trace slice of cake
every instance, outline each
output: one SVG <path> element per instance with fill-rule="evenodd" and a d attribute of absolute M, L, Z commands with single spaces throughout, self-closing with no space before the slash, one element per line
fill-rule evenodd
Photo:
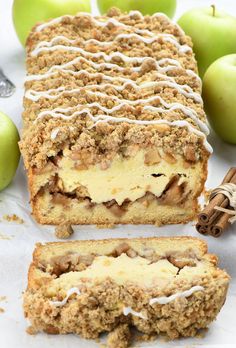
<path fill-rule="evenodd" d="M 25 85 L 23 137 L 20 145 L 28 175 L 33 214 L 38 222 L 48 224 L 60 224 L 66 221 L 72 224 L 112 224 L 116 223 L 151 224 L 183 223 L 193 219 L 198 208 L 197 199 L 203 189 L 207 174 L 207 163 L 211 148 L 206 139 L 207 129 L 201 95 L 201 82 L 197 74 L 197 67 L 190 40 L 179 27 L 162 14 L 143 17 L 137 10 L 124 15 L 113 9 L 106 16 L 94 17 L 86 13 L 58 18 L 35 27 L 27 41 L 27 76 Z"/>
<path fill-rule="evenodd" d="M 43 331 L 56 334 L 76 333 L 85 338 L 97 338 L 102 332 L 109 332 L 108 346 L 113 348 L 122 347 L 127 347 L 129 343 L 131 326 L 148 336 L 165 334 L 172 339 L 182 336 L 194 336 L 199 329 L 206 328 L 216 317 L 225 301 L 229 280 L 228 274 L 224 271 L 217 268 L 217 257 L 207 253 L 207 246 L 204 241 L 196 238 L 186 237 L 165 238 L 158 238 L 120 239 L 50 243 L 37 245 L 28 274 L 28 287 L 24 295 L 24 306 L 25 316 L 31 321 L 33 331 Z"/>

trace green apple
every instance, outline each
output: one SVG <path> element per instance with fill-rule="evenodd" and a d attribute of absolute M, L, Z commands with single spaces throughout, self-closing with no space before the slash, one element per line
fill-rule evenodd
<path fill-rule="evenodd" d="M 210 7 L 193 9 L 187 12 L 179 19 L 178 23 L 186 33 L 192 38 L 194 51 L 197 59 L 200 76 L 203 77 L 206 70 L 214 61 L 222 56 L 234 53 L 236 53 L 236 18 L 216 9 L 215 6 L 208 6 Z"/>
<path fill-rule="evenodd" d="M 225 141 L 236 145 L 236 93 L 236 54 L 232 54 L 220 58 L 213 63 L 207 70 L 204 76 L 203 83 L 203 95 L 206 113 L 209 121 L 212 127 L 219 136 Z"/>
<path fill-rule="evenodd" d="M 20 41 L 24 45 L 26 41 L 27 37 L 31 30 L 34 25 L 38 22 L 44 21 L 53 18 L 68 14 L 74 15 L 78 12 L 91 12 L 90 0 L 14 0 L 13 7 L 13 20 L 16 32 Z"/>
<path fill-rule="evenodd" d="M 99 0 L 97 1 L 99 9 L 102 14 L 106 13 L 111 7 L 115 7 L 119 8 L 122 12 L 128 12 L 132 10 L 138 10 L 144 15 L 148 14 L 150 15 L 159 12 L 165 13 L 167 15 L 171 18 L 174 16 L 176 8 L 176 0 Z"/>
<path fill-rule="evenodd" d="M 12 180 L 15 174 L 19 162 L 20 154 L 18 145 L 19 137 L 18 131 L 15 125 L 8 116 L 0 112 L 0 191 L 6 187 Z"/>

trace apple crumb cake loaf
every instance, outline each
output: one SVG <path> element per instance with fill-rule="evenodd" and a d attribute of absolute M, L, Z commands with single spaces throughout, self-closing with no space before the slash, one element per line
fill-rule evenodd
<path fill-rule="evenodd" d="M 191 41 L 176 24 L 172 23 L 165 15 L 159 13 L 152 16 L 142 16 L 137 10 L 123 15 L 113 8 L 106 16 L 94 17 L 86 13 L 80 13 L 75 16 L 64 16 L 34 27 L 27 41 L 27 76 L 25 85 L 24 110 L 23 116 L 24 128 L 20 145 L 28 175 L 33 214 L 39 223 L 60 224 L 66 221 L 72 224 L 103 224 L 130 223 L 160 224 L 183 223 L 193 219 L 198 208 L 197 199 L 202 191 L 207 174 L 207 163 L 211 148 L 205 137 L 208 133 L 201 95 L 201 81 L 197 74 L 197 66 L 191 46 Z"/>
<path fill-rule="evenodd" d="M 30 321 L 35 332 L 40 331 L 57 334 L 76 333 L 85 338 L 97 338 L 102 332 L 109 332 L 108 341 L 108 348 L 128 347 L 130 337 L 130 327 L 135 327 L 139 332 L 149 336 L 165 334 L 172 339 L 182 336 L 193 336 L 202 328 L 206 328 L 216 317 L 225 301 L 229 282 L 229 277 L 227 273 L 217 267 L 217 257 L 207 253 L 207 246 L 205 242 L 197 238 L 186 237 L 160 238 L 148 238 L 61 242 L 41 244 L 37 244 L 28 275 L 28 286 L 24 296 L 24 307 L 25 315 Z"/>

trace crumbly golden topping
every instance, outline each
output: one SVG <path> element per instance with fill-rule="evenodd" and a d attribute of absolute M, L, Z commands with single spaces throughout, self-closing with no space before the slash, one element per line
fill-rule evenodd
<path fill-rule="evenodd" d="M 33 166 L 44 167 L 50 157 L 56 156 L 61 150 L 73 147 L 91 152 L 95 150 L 98 155 L 121 151 L 125 147 L 135 144 L 145 147 L 150 144 L 163 147 L 168 152 L 184 154 L 189 144 L 194 147 L 199 159 L 207 152 L 203 146 L 205 126 L 205 116 L 200 95 L 201 83 L 196 73 L 197 69 L 189 38 L 185 35 L 180 28 L 163 15 L 143 16 L 135 11 L 125 15 L 114 9 L 106 16 L 93 17 L 88 14 L 79 14 L 75 17 L 66 16 L 35 27 L 27 42 L 27 67 L 26 92 L 24 100 L 24 129 L 21 147 L 27 167 Z"/>

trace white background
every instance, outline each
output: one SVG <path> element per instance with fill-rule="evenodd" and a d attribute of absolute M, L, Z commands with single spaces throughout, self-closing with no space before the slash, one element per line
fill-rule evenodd
<path fill-rule="evenodd" d="M 0 302 L 0 307 L 4 308 L 5 312 L 0 314 L 0 348 L 42 348 L 52 347 L 63 348 L 78 347 L 83 348 L 88 347 L 95 348 L 99 345 L 92 341 L 87 341 L 73 335 L 61 336 L 52 336 L 41 334 L 34 336 L 30 336 L 25 333 L 27 323 L 23 316 L 22 305 L 22 291 L 26 288 L 27 272 L 35 242 L 55 240 L 52 227 L 39 227 L 30 216 L 30 208 L 28 204 L 28 195 L 25 174 L 21 163 L 14 181 L 5 191 L 0 193 L 0 220 L 4 214 L 17 214 L 26 221 L 23 225 L 0 221 L 0 297 L 7 296 L 7 302 Z M 208 347 L 236 347 L 236 332 L 235 325 L 236 303 L 236 225 L 217 240 L 210 237 L 203 237 L 208 242 L 210 251 L 218 254 L 220 258 L 220 265 L 230 273 L 232 278 L 229 294 L 225 305 L 218 317 L 217 321 L 213 323 L 203 339 L 186 339 L 168 343 L 158 342 L 144 344 L 145 347 L 164 347 L 181 346 L 186 348 L 190 345 Z M 21 125 L 22 99 L 23 93 L 23 81 L 25 73 L 24 60 L 24 51 L 15 34 L 11 18 L 12 0 L 0 0 L 0 66 L 16 85 L 16 93 L 9 99 L 0 99 L 0 110 L 9 115 L 20 129 Z M 92 226 L 76 227 L 73 239 L 145 236 L 174 235 L 186 235 L 199 236 L 195 230 L 193 224 L 182 226 L 174 226 L 157 228 L 152 226 L 140 226 L 136 227 L 130 226 L 118 227 L 112 230 L 98 230 Z M 215 134 L 211 133 L 209 140 L 214 149 L 214 153 L 210 161 L 207 187 L 212 188 L 218 185 L 229 167 L 236 165 L 236 147 L 227 145 L 219 140 Z M 177 18 L 187 9 L 215 3 L 219 7 L 236 16 L 236 2 L 232 0 L 178 0 Z M 6 236 L 10 239 L 2 239 L 1 236 Z M 93 2 L 93 9 L 96 13 L 96 9 Z"/>

